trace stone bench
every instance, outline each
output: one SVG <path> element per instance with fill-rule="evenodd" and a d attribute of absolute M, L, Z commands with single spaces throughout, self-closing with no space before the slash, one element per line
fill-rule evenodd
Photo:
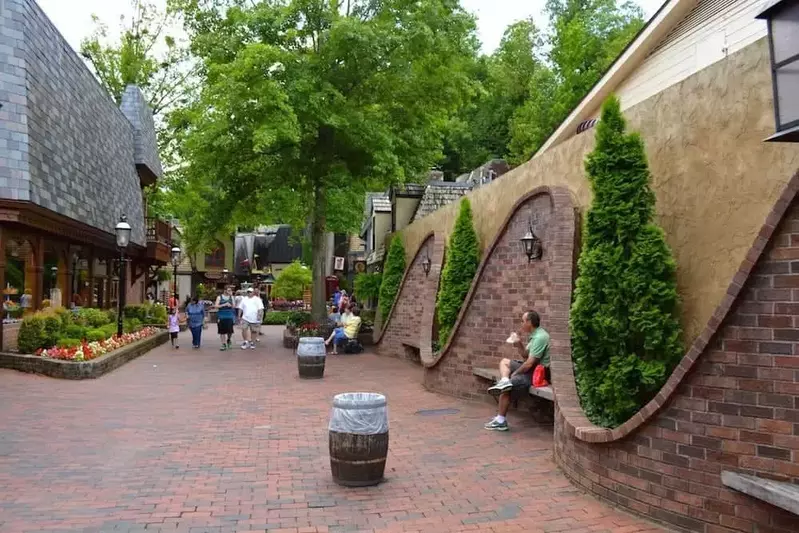
<path fill-rule="evenodd" d="M 478 377 L 496 382 L 500 379 L 499 370 L 495 368 L 478 368 L 476 367 L 472 369 L 472 374 Z M 541 387 L 535 387 L 531 386 L 529 389 L 529 394 L 549 401 L 554 401 L 554 394 L 551 386 Z"/>
<path fill-rule="evenodd" d="M 799 485 L 771 480 L 724 470 L 721 474 L 722 484 L 730 488 L 795 514 L 799 515 Z"/>

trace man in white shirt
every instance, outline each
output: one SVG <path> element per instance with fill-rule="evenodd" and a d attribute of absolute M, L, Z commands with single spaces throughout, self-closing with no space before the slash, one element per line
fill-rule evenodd
<path fill-rule="evenodd" d="M 254 332 L 256 335 L 263 318 L 264 306 L 261 298 L 255 296 L 253 288 L 247 288 L 247 296 L 242 299 L 239 305 L 239 310 L 241 318 L 242 332 L 244 341 L 241 347 L 243 349 L 255 349 L 255 342 L 251 339 Z"/>

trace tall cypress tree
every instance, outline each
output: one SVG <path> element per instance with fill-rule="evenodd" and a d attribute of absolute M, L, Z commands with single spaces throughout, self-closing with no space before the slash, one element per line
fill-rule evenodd
<path fill-rule="evenodd" d="M 388 252 L 384 264 L 381 285 L 379 291 L 378 304 L 382 319 L 385 323 L 397 297 L 406 266 L 405 252 L 404 245 L 400 237 L 396 235 L 392 237 Z"/>
<path fill-rule="evenodd" d="M 439 323 L 439 342 L 442 347 L 447 342 L 478 268 L 480 260 L 480 254 L 479 241 L 474 226 L 471 206 L 468 198 L 463 198 L 460 203 L 460 211 L 450 238 L 444 268 L 442 273 L 437 302 L 437 315 Z"/>
<path fill-rule="evenodd" d="M 681 330 L 678 318 L 678 297 L 675 277 L 676 265 L 661 229 L 653 221 L 655 197 L 650 185 L 650 174 L 642 140 L 637 133 L 625 133 L 626 125 L 617 97 L 612 97 L 604 104 L 596 135 L 596 146 L 585 162 L 594 197 L 586 222 L 574 300 L 571 311 L 572 352 L 578 388 L 584 410 L 593 422 L 610 428 L 626 421 L 657 393 L 682 355 Z"/>

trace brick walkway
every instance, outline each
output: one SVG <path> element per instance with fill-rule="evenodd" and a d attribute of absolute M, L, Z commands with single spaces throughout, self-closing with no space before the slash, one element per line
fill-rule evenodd
<path fill-rule="evenodd" d="M 329 357 L 324 381 L 299 381 L 291 353 L 279 346 L 280 328 L 269 328 L 258 351 L 218 352 L 215 338 L 202 351 L 159 349 L 96 381 L 68 382 L 0 369 L 0 532 L 9 533 L 26 531 L 217 532 L 244 531 L 316 532 L 387 531 L 601 532 L 626 533 L 662 530 L 610 508 L 576 490 L 555 467 L 551 455 L 551 428 L 537 427 L 514 415 L 510 434 L 487 433 L 481 426 L 492 413 L 491 405 L 472 404 L 426 392 L 421 388 L 421 370 L 404 362 L 367 355 Z M 332 482 L 329 472 L 327 430 L 330 400 L 335 392 L 374 390 L 388 394 L 391 430 L 387 481 L 375 489 L 342 489 Z M 420 416 L 417 409 L 454 408 L 457 414 Z"/>

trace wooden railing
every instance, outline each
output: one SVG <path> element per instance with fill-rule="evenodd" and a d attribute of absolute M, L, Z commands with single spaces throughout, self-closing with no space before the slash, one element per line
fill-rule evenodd
<path fill-rule="evenodd" d="M 148 242 L 154 242 L 164 244 L 171 247 L 171 225 L 166 222 L 156 218 L 150 217 L 146 217 L 146 224 L 147 232 L 146 236 Z"/>

